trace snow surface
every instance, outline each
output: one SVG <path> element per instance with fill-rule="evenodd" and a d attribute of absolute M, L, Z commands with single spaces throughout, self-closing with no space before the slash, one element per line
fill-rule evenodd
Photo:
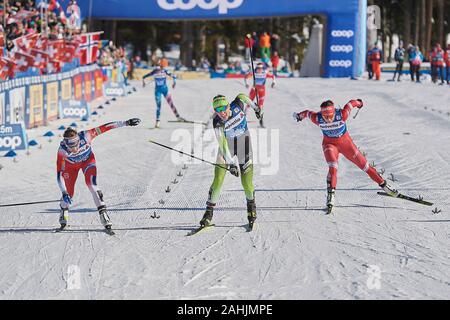
<path fill-rule="evenodd" d="M 279 133 L 279 169 L 275 175 L 261 175 L 262 168 L 256 164 L 255 181 L 258 216 L 256 230 L 246 233 L 246 205 L 239 179 L 227 174 L 214 218 L 217 227 L 193 237 L 185 236 L 201 219 L 213 173 L 211 165 L 192 163 L 186 157 L 187 170 L 171 160 L 176 153 L 149 143 L 148 138 L 175 147 L 174 129 L 186 129 L 185 133 L 193 133 L 193 125 L 166 122 L 175 118 L 164 100 L 162 111 L 162 129 L 153 131 L 155 105 L 152 85 L 143 89 L 135 82 L 138 92 L 110 103 L 92 121 L 77 123 L 87 128 L 113 120 L 123 120 L 137 116 L 144 120 L 139 127 L 117 129 L 97 138 L 93 144 L 98 166 L 98 182 L 105 197 L 117 236 L 111 237 L 103 232 L 94 204 L 80 172 L 76 188 L 75 203 L 70 213 L 70 229 L 61 233 L 52 232 L 58 225 L 59 208 L 57 203 L 0 209 L 0 299 L 384 299 L 450 299 L 450 202 L 449 198 L 450 160 L 450 98 L 448 86 L 437 86 L 429 83 L 357 81 L 345 79 L 279 79 L 275 89 L 267 89 L 265 112 L 266 125 L 271 134 Z M 335 214 L 324 215 L 327 167 L 322 155 L 320 130 L 311 123 L 296 123 L 290 114 L 308 107 L 316 111 L 322 101 L 330 98 L 342 106 L 351 98 L 363 98 L 365 106 L 356 118 L 348 121 L 349 131 L 355 142 L 388 178 L 392 174 L 400 191 L 413 196 L 420 195 L 436 204 L 430 207 L 377 195 L 378 186 L 342 156 L 340 162 Z M 21 151 L 16 159 L 0 158 L 0 204 L 56 199 L 60 197 L 56 181 L 56 152 L 62 131 L 56 130 L 61 124 L 68 125 L 71 120 L 57 120 L 47 127 L 30 130 L 28 137 L 37 139 L 43 148 L 31 147 L 29 155 Z M 173 96 L 180 113 L 187 118 L 208 121 L 211 114 L 210 99 L 221 92 L 231 98 L 240 92 L 248 93 L 240 80 L 180 80 Z M 57 134 L 50 141 L 42 136 L 49 129 Z M 167 185 L 173 190 L 166 194 Z M 442 212 L 433 214 L 435 207 Z"/>

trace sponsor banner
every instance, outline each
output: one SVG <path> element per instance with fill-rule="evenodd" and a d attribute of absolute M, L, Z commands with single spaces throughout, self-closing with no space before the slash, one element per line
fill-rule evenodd
<path fill-rule="evenodd" d="M 279 0 L 275 1 L 271 0 L 155 0 L 151 1 L 147 0 L 131 0 L 123 1 L 97 0 L 92 2 L 92 8 L 91 13 L 94 18 L 131 19 L 215 19 L 255 17 L 262 17 L 311 14 L 320 14 L 334 12 L 344 13 L 350 11 L 354 11 L 358 9 L 359 0 L 294 0 Z M 88 8 L 91 0 L 78 0 L 78 6 Z"/>
<path fill-rule="evenodd" d="M 184 80 L 203 79 L 207 79 L 211 78 L 210 74 L 209 72 L 191 71 L 180 71 L 182 72 L 177 72 L 175 73 L 178 79 Z"/>
<path fill-rule="evenodd" d="M 10 124 L 6 125 L 0 125 L 0 151 L 19 150 L 26 150 L 27 146 L 26 133 L 23 124 Z"/>
<path fill-rule="evenodd" d="M 89 105 L 86 101 L 82 100 L 75 100 L 71 99 L 71 100 L 62 101 L 61 114 L 61 118 L 85 119 L 89 119 L 90 114 L 90 110 Z"/>
<path fill-rule="evenodd" d="M 95 98 L 99 98 L 103 96 L 103 75 L 101 70 L 95 70 L 94 73 L 94 80 L 95 78 L 94 85 L 94 96 Z"/>
<path fill-rule="evenodd" d="M 117 83 L 118 81 L 118 70 L 119 69 L 115 68 L 111 70 L 111 75 L 109 79 L 109 82 Z"/>
<path fill-rule="evenodd" d="M 51 82 L 46 84 L 46 120 L 49 121 L 55 120 L 58 118 L 59 102 L 59 83 L 57 82 Z"/>
<path fill-rule="evenodd" d="M 126 94 L 126 88 L 124 84 L 122 83 L 117 83 L 109 82 L 104 84 L 104 92 L 106 96 L 125 96 Z"/>
<path fill-rule="evenodd" d="M 93 18 L 103 19 L 138 20 L 187 20 L 228 19 L 262 17 L 277 17 L 301 15 L 323 15 L 328 19 L 323 24 L 327 27 L 325 43 L 324 77 L 352 77 L 361 75 L 364 69 L 364 62 L 366 51 L 367 0 L 276 0 L 187 0 L 132 0 L 122 1 L 100 0 L 93 1 L 87 0 L 79 0 L 80 7 L 91 7 L 90 13 Z"/>
<path fill-rule="evenodd" d="M 226 76 L 225 72 L 211 72 L 211 78 L 226 78 Z"/>
<path fill-rule="evenodd" d="M 66 79 L 61 81 L 61 99 L 64 100 L 68 100 L 72 99 L 72 80 L 70 79 Z"/>
<path fill-rule="evenodd" d="M 84 98 L 87 102 L 91 102 L 93 98 L 92 95 L 92 87 L 91 72 L 87 72 L 83 74 L 84 84 Z"/>
<path fill-rule="evenodd" d="M 36 85 L 31 85 L 29 88 L 29 108 L 25 111 L 30 114 L 28 114 L 28 119 L 27 128 L 31 128 L 39 126 L 44 124 L 44 107 L 43 84 L 38 84 Z"/>
<path fill-rule="evenodd" d="M 12 124 L 21 123 L 25 123 L 26 100 L 26 87 L 21 87 L 19 88 L 13 89 L 9 91 L 9 111 L 8 118 L 6 122 Z"/>
<path fill-rule="evenodd" d="M 78 74 L 73 77 L 73 91 L 74 89 L 73 96 L 76 101 L 77 100 L 81 101 L 83 98 L 83 78 L 82 74 Z"/>

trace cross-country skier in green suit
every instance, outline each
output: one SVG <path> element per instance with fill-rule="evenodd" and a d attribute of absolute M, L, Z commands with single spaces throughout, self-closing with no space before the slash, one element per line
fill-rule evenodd
<path fill-rule="evenodd" d="M 250 106 L 255 112 L 257 118 L 260 119 L 262 115 L 262 111 L 258 106 L 253 103 L 249 97 L 241 93 L 230 104 L 225 96 L 219 94 L 213 98 L 213 106 L 215 113 L 213 120 L 213 125 L 217 139 L 219 144 L 219 148 L 216 163 L 221 166 L 216 166 L 214 180 L 209 190 L 206 211 L 200 223 L 201 227 L 205 227 L 210 226 L 213 215 L 213 211 L 219 196 L 226 172 L 227 167 L 232 175 L 238 177 L 241 175 L 241 181 L 247 201 L 247 208 L 249 227 L 251 230 L 256 217 L 256 207 L 254 194 L 253 175 L 253 165 L 251 139 L 248 129 L 245 111 L 246 106 Z"/>

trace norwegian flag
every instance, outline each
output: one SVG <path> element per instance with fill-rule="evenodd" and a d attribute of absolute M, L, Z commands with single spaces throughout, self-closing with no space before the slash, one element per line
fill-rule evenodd
<path fill-rule="evenodd" d="M 34 58 L 32 55 L 22 52 L 18 51 L 13 53 L 14 61 L 16 63 L 18 71 L 23 72 L 27 71 L 28 69 L 29 68 L 34 66 Z"/>
<path fill-rule="evenodd" d="M 20 51 L 18 50 L 27 51 L 31 48 L 34 47 L 40 35 L 36 33 L 35 34 L 31 34 L 17 38 L 12 41 L 14 45 L 14 51 Z"/>
<path fill-rule="evenodd" d="M 14 61 L 5 57 L 0 57 L 0 79 L 5 80 L 9 78 L 13 78 L 14 76 L 16 64 Z"/>
<path fill-rule="evenodd" d="M 46 66 L 49 56 L 47 52 L 32 48 L 30 51 L 30 53 L 34 58 L 34 67 L 41 69 L 44 69 Z"/>
<path fill-rule="evenodd" d="M 97 33 L 92 33 L 84 34 L 79 36 L 80 42 L 80 55 L 79 53 L 80 60 L 80 64 L 83 65 L 91 64 L 97 61 L 97 56 L 99 51 L 99 47 L 100 37 L 101 32 Z"/>

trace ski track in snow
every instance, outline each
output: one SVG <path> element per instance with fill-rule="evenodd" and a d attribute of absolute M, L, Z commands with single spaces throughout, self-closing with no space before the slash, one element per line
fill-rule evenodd
<path fill-rule="evenodd" d="M 254 177 L 258 215 L 254 231 L 247 232 L 245 197 L 239 180 L 227 174 L 214 217 L 215 227 L 195 236 L 187 237 L 188 232 L 198 226 L 203 213 L 214 169 L 209 165 L 196 163 L 186 156 L 186 168 L 172 162 L 172 152 L 149 143 L 148 138 L 174 147 L 173 129 L 180 128 L 193 132 L 193 124 L 167 123 L 175 118 L 164 100 L 162 108 L 162 129 L 153 130 L 155 105 L 152 87 L 140 88 L 130 96 L 118 98 L 87 123 L 77 122 L 84 129 L 114 120 L 123 120 L 137 116 L 144 120 L 139 127 L 117 129 L 97 138 L 93 144 L 98 166 L 98 182 L 104 194 L 116 234 L 110 237 L 103 231 L 91 197 L 80 174 L 67 230 L 57 233 L 59 208 L 57 203 L 0 209 L 0 299 L 348 299 L 448 299 L 450 295 L 450 234 L 449 229 L 450 129 L 450 96 L 447 88 L 428 84 L 352 81 L 345 79 L 280 79 L 274 89 L 268 88 L 265 106 L 266 128 L 279 130 L 280 146 L 279 169 L 277 175 L 262 175 L 257 163 Z M 362 98 L 366 104 L 356 118 L 350 117 L 347 126 L 356 144 L 372 163 L 404 193 L 434 202 L 434 206 L 429 207 L 376 195 L 378 187 L 362 172 L 347 160 L 340 156 L 335 212 L 327 216 L 324 212 L 327 167 L 322 154 L 320 130 L 309 122 L 294 123 L 290 114 L 306 109 L 317 110 L 322 100 L 331 99 L 342 107 L 350 98 Z M 21 151 L 16 163 L 6 158 L 0 158 L 1 204 L 60 198 L 55 178 L 55 159 L 61 132 L 56 129 L 62 124 L 69 125 L 73 120 L 59 120 L 46 127 L 29 130 L 29 138 L 38 140 L 42 148 L 30 149 L 30 156 Z M 173 92 L 174 101 L 181 115 L 191 120 L 210 122 L 210 101 L 215 94 L 222 93 L 231 98 L 240 92 L 246 92 L 238 80 L 182 80 Z M 70 265 L 79 267 L 79 288 L 68 288 L 72 276 L 67 272 Z M 379 267 L 378 287 L 369 286 L 371 265 Z M 41 136 L 49 129 L 57 135 L 49 141 Z M 443 211 L 438 214 L 431 213 L 435 207 Z M 253 122 L 248 125 L 256 129 L 257 123 Z"/>

